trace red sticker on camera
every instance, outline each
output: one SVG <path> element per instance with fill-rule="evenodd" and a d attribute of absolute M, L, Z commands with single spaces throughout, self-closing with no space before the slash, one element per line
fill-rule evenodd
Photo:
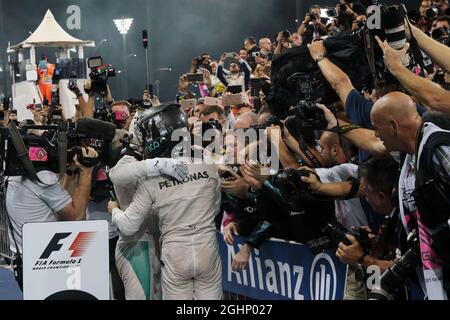
<path fill-rule="evenodd" d="M 47 162 L 48 160 L 48 154 L 46 150 L 42 148 L 34 147 L 30 147 L 29 152 L 29 156 L 31 161 L 36 162 Z"/>

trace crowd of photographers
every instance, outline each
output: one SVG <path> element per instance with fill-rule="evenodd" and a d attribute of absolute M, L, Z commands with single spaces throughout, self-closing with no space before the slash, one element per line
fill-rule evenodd
<path fill-rule="evenodd" d="M 72 83 L 70 88 L 78 100 L 77 116 L 72 123 L 85 122 L 84 129 L 77 128 L 77 142 L 61 184 L 57 174 L 58 168 L 39 167 L 28 177 L 9 177 L 5 201 L 11 220 L 11 247 L 20 263 L 22 225 L 29 222 L 92 219 L 108 220 L 110 224 L 110 261 L 114 299 L 222 299 L 221 268 L 215 230 L 221 230 L 225 242 L 232 246 L 235 236 L 248 236 L 247 240 L 232 260 L 233 271 L 246 269 L 252 251 L 272 237 L 307 244 L 315 254 L 331 248 L 342 263 L 349 265 L 345 299 L 407 299 L 414 295 L 414 288 L 429 299 L 445 300 L 450 289 L 450 128 L 450 51 L 448 47 L 449 15 L 448 0 L 422 1 L 419 12 L 407 12 L 400 6 L 375 6 L 381 13 L 381 28 L 371 30 L 367 3 L 342 1 L 334 8 L 311 7 L 296 33 L 281 30 L 274 39 L 247 37 L 239 51 L 223 53 L 216 61 L 207 52 L 193 59 L 190 70 L 179 78 L 179 89 L 174 103 L 161 104 L 151 92 L 145 91 L 142 101 L 114 101 L 109 90 L 92 90 L 90 82 L 83 89 Z M 15 123 L 23 135 L 44 135 L 43 131 L 28 126 L 54 123 L 55 113 L 49 108 L 33 109 L 34 119 L 19 123 L 13 113 L 5 118 Z M 102 125 L 103 135 L 86 132 L 101 124 L 87 121 L 94 118 L 110 122 L 110 126 Z M 174 159 L 181 153 L 179 141 L 191 141 L 184 156 Z M 94 107 L 94 102 L 99 95 L 107 108 Z M 381 275 L 380 281 L 369 283 L 374 271 Z M 175 141 L 171 137 L 181 131 L 188 133 Z M 89 94 L 88 102 L 83 98 L 82 89 Z M 93 143 L 92 138 L 106 141 Z"/>

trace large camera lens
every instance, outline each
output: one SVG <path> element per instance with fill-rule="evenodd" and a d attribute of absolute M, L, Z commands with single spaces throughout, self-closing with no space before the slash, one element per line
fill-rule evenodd
<path fill-rule="evenodd" d="M 438 41 L 447 36 L 447 31 L 443 28 L 440 28 L 433 30 L 432 34 L 432 38 L 435 40 L 439 40 Z"/>
<path fill-rule="evenodd" d="M 291 35 L 290 31 L 285 30 L 285 31 L 282 32 L 282 34 L 283 38 L 287 39 L 292 36 Z"/>
<path fill-rule="evenodd" d="M 437 16 L 436 15 L 435 11 L 431 8 L 430 8 L 426 10 L 425 13 L 425 17 L 429 19 L 433 19 Z"/>

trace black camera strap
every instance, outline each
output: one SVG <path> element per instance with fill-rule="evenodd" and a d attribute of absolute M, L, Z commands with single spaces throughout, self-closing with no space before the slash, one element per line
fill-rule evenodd
<path fill-rule="evenodd" d="M 306 144 L 302 139 L 298 139 L 300 140 L 298 141 L 300 149 L 302 152 L 314 166 L 316 168 L 321 168 L 322 166 L 322 165 L 318 159 L 316 157 L 310 150 L 308 146 Z"/>
<path fill-rule="evenodd" d="M 37 175 L 36 171 L 31 160 L 29 156 L 28 150 L 25 145 L 22 139 L 15 123 L 11 121 L 8 125 L 8 129 L 10 134 L 11 140 L 18 155 L 18 157 L 24 167 L 25 171 L 27 172 L 28 176 L 32 181 L 36 181 L 43 184 L 43 183 Z"/>
<path fill-rule="evenodd" d="M 58 151 L 59 167 L 59 171 L 60 177 L 64 177 L 65 173 L 66 173 L 67 157 L 67 136 L 66 132 L 60 132 L 59 130 L 58 135 Z"/>

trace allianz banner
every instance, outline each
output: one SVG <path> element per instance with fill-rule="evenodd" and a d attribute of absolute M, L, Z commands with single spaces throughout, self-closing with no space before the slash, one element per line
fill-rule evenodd
<path fill-rule="evenodd" d="M 234 257 L 247 239 L 243 237 L 235 237 L 234 246 L 228 246 L 223 240 L 223 235 L 218 232 L 218 239 L 223 271 L 222 279 L 224 291 L 239 294 L 259 300 L 343 300 L 347 274 L 347 266 L 339 262 L 332 252 L 325 252 L 314 257 L 308 247 L 299 244 L 277 240 L 266 241 L 259 250 L 253 250 L 247 268 L 240 272 L 233 272 L 231 266 Z"/>

